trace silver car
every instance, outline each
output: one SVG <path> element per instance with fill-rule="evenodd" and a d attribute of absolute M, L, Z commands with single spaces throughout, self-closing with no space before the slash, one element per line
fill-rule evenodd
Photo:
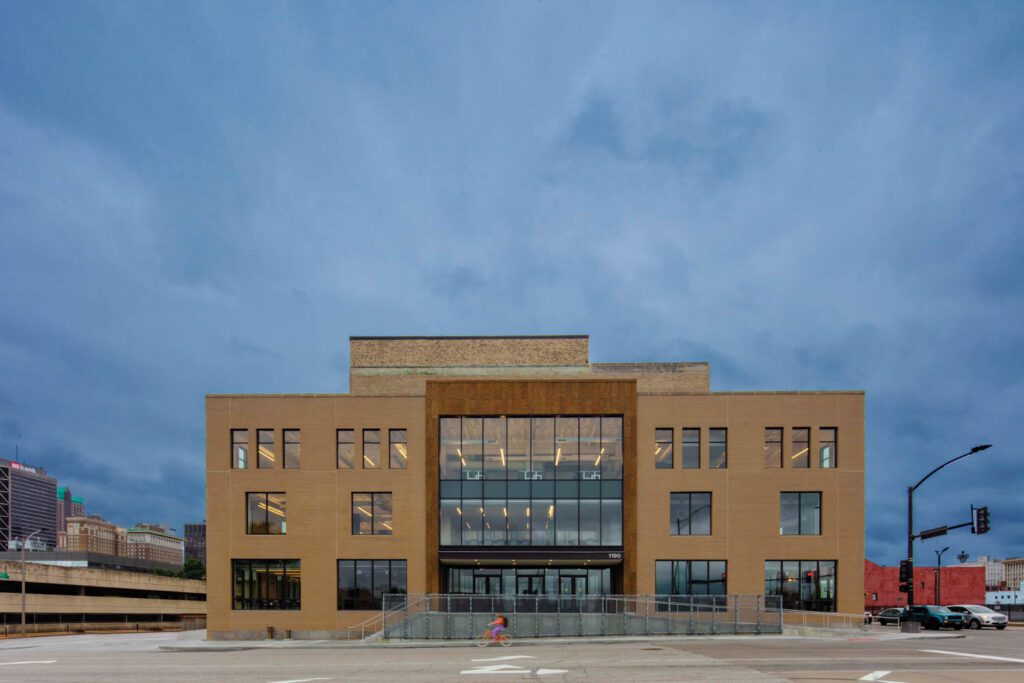
<path fill-rule="evenodd" d="M 975 605 L 952 605 L 947 608 L 954 612 L 962 614 L 969 628 L 974 629 L 980 629 L 985 626 L 992 626 L 997 629 L 1002 630 L 1006 628 L 1008 620 L 1007 616 L 983 606 Z"/>

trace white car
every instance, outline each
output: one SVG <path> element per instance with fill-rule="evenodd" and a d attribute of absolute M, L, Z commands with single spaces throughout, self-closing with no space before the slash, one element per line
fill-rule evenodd
<path fill-rule="evenodd" d="M 947 607 L 952 611 L 962 614 L 968 627 L 972 629 L 980 629 L 984 626 L 992 626 L 1001 631 L 1007 627 L 1008 619 L 1006 615 L 1001 614 L 986 607 L 977 605 L 953 605 Z"/>

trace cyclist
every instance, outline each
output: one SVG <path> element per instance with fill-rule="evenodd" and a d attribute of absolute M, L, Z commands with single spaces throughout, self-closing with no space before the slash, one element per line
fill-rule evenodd
<path fill-rule="evenodd" d="M 507 619 L 499 613 L 496 617 L 497 618 L 486 626 L 490 627 L 494 627 L 491 633 L 491 640 L 497 642 L 501 633 L 507 628 Z"/>

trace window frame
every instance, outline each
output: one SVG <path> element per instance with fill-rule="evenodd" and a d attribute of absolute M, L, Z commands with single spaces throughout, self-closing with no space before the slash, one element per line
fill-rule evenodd
<path fill-rule="evenodd" d="M 256 432 L 257 442 L 257 469 L 278 469 L 276 446 L 276 430 L 272 428 L 257 428 Z M 264 458 L 263 451 L 263 446 L 268 443 L 271 447 L 268 458 L 272 464 L 265 466 L 261 464 Z M 267 443 L 261 439 L 262 435 L 269 432 L 271 436 L 271 440 Z"/>
<path fill-rule="evenodd" d="M 673 427 L 655 427 L 655 443 L 656 447 L 654 461 L 655 469 L 674 469 L 674 440 L 675 432 Z M 659 458 L 662 454 L 662 449 L 667 447 L 667 459 Z M 668 432 L 668 439 L 665 441 L 665 432 Z"/>
<path fill-rule="evenodd" d="M 301 559 L 231 558 L 231 603 L 233 611 L 294 611 L 301 610 Z M 275 568 L 280 570 L 280 578 L 276 587 L 283 595 L 276 598 L 247 596 L 246 593 L 270 591 L 270 579 L 259 580 L 256 574 L 256 569 L 261 569 L 261 574 L 273 576 Z M 241 583 L 243 594 L 239 595 L 239 569 L 248 568 L 248 580 Z M 289 578 L 293 573 L 295 578 L 296 597 L 288 597 L 290 585 Z"/>
<path fill-rule="evenodd" d="M 249 457 L 250 453 L 249 438 L 249 428 L 239 428 L 237 429 L 230 429 L 231 449 L 231 469 L 249 469 Z M 238 460 L 236 448 L 244 447 L 244 458 L 242 459 L 243 465 L 238 467 L 239 458 Z M 236 434 L 245 433 L 244 440 L 236 440 Z"/>
<path fill-rule="evenodd" d="M 689 596 L 704 598 L 712 598 L 728 595 L 728 561 L 724 559 L 713 559 L 709 560 L 699 559 L 688 560 L 655 559 L 655 594 L 659 596 L 663 595 L 668 597 Z M 658 563 L 667 563 L 669 572 L 670 592 L 666 593 L 659 593 L 657 585 L 658 577 Z M 686 562 L 687 591 L 676 590 L 677 569 L 676 565 Z M 694 580 L 694 574 L 693 569 L 694 563 L 704 563 L 706 580 Z M 721 581 L 712 581 L 711 577 L 712 569 L 712 563 L 722 563 Z M 691 590 L 695 584 L 706 586 L 707 593 L 695 593 Z M 711 593 L 711 586 L 718 583 L 722 583 L 722 592 Z"/>
<path fill-rule="evenodd" d="M 713 496 L 711 491 L 686 491 L 684 492 L 670 492 L 669 519 L 669 536 L 709 536 L 713 535 Z M 694 523 L 694 496 L 707 496 L 708 524 L 706 533 L 696 532 L 693 531 Z M 676 496 L 687 496 L 687 506 L 688 515 L 687 519 L 688 525 L 685 533 L 679 532 L 679 519 L 673 525 L 672 514 L 672 498 Z"/>
<path fill-rule="evenodd" d="M 785 429 L 782 427 L 764 427 L 764 469 L 779 469 L 783 468 L 783 457 L 785 441 Z M 770 445 L 777 445 L 778 451 L 776 462 L 769 463 L 769 449 Z M 778 432 L 778 440 L 769 440 L 769 432 Z"/>
<path fill-rule="evenodd" d="M 810 456 L 811 438 L 811 427 L 790 427 L 790 455 L 789 468 L 794 469 L 810 469 L 812 465 Z M 806 433 L 806 441 L 797 441 L 797 434 L 801 432 Z M 798 444 L 804 444 L 804 448 L 799 451 L 796 450 Z M 802 465 L 795 464 L 800 462 L 807 463 Z M 798 456 L 801 459 L 797 460 Z"/>
<path fill-rule="evenodd" d="M 390 491 L 355 491 L 351 493 L 351 502 L 350 513 L 352 517 L 351 536 L 389 536 L 394 535 L 393 522 L 394 522 L 393 493 Z M 362 533 L 357 531 L 356 526 L 356 504 L 355 497 L 358 495 L 370 495 L 370 513 L 369 517 L 370 529 L 370 533 Z M 378 497 L 388 496 L 391 497 L 390 503 L 391 517 L 391 522 L 381 522 L 381 526 L 385 527 L 387 531 L 378 531 L 377 515 L 378 503 Z"/>
<path fill-rule="evenodd" d="M 286 428 L 282 430 L 282 469 L 301 469 L 301 430 L 297 428 Z M 289 461 L 293 456 L 297 464 L 293 467 L 289 466 Z M 297 440 L 290 443 L 288 439 L 290 435 L 296 436 Z M 295 451 L 294 455 L 291 451 Z M 288 448 L 291 446 L 295 448 Z"/>
<path fill-rule="evenodd" d="M 818 426 L 818 446 L 819 452 L 818 467 L 821 469 L 836 469 L 838 466 L 838 427 L 822 427 Z M 832 449 L 830 464 L 825 466 L 823 463 L 822 444 L 831 443 Z M 822 440 L 822 432 L 831 431 L 832 435 L 831 441 Z"/>
<path fill-rule="evenodd" d="M 362 431 L 362 469 L 381 469 L 381 465 L 380 461 L 381 457 L 381 428 L 364 428 Z M 376 457 L 375 461 L 370 459 L 367 454 L 367 444 L 376 445 Z M 366 435 L 376 433 L 376 441 L 368 441 Z M 370 462 L 369 466 L 366 462 Z"/>
<path fill-rule="evenodd" d="M 355 457 L 355 428 L 336 428 L 336 469 L 350 470 L 354 469 Z M 342 466 L 341 455 L 341 445 L 346 445 L 350 446 L 350 459 L 348 466 Z M 351 441 L 345 442 L 341 441 L 342 432 L 349 432 Z"/>
<path fill-rule="evenodd" d="M 408 469 L 408 430 L 405 428 L 388 428 L 388 446 L 389 458 L 388 469 Z M 402 441 L 395 441 L 394 434 L 400 432 L 404 435 Z M 400 465 L 396 466 L 396 451 L 398 452 Z M 402 453 L 403 448 L 395 448 L 399 446 L 404 447 L 404 453 Z"/>
<path fill-rule="evenodd" d="M 353 559 L 343 558 L 337 560 L 336 566 L 338 579 L 337 586 L 337 611 L 377 611 L 383 608 L 383 596 L 387 594 L 398 595 L 408 595 L 408 559 Z M 370 563 L 369 571 L 370 580 L 369 599 L 361 600 L 357 597 L 349 598 L 343 598 L 343 589 L 342 583 L 343 571 L 342 563 L 351 563 L 351 570 L 354 583 L 350 590 L 354 593 L 360 589 L 356 580 L 359 563 Z M 388 587 L 381 591 L 380 601 L 376 597 L 377 563 L 387 563 L 387 569 Z M 405 574 L 405 589 L 401 591 L 393 591 L 396 565 L 400 564 Z"/>
<path fill-rule="evenodd" d="M 708 469 L 728 469 L 728 427 L 712 427 L 708 429 L 708 446 L 709 450 L 708 455 Z M 721 465 L 715 466 L 712 454 L 712 448 L 719 443 L 723 446 Z M 713 438 L 715 432 L 721 432 L 723 437 L 721 441 L 715 441 Z"/>
<path fill-rule="evenodd" d="M 822 491 L 781 491 L 779 512 L 780 516 L 779 533 L 780 536 L 822 536 L 823 501 Z M 817 533 L 803 532 L 803 497 L 810 494 L 816 494 L 818 498 L 817 507 Z M 797 533 L 785 533 L 782 522 L 782 515 L 783 497 L 789 495 L 796 496 L 797 524 Z"/>
<path fill-rule="evenodd" d="M 260 491 L 246 491 L 245 495 L 246 517 L 246 535 L 271 536 L 287 535 L 286 521 L 287 517 L 287 496 L 286 492 L 280 491 L 272 491 L 268 492 Z M 270 504 L 269 495 L 281 496 L 284 500 L 284 508 L 281 522 L 282 526 L 282 531 L 274 533 L 270 531 Z M 262 496 L 265 513 L 265 518 L 264 522 L 266 531 L 253 531 L 253 521 L 250 516 L 251 507 L 250 500 L 250 496 Z"/>

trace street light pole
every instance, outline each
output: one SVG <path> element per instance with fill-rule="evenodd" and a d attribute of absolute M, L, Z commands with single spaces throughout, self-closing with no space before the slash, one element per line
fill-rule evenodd
<path fill-rule="evenodd" d="M 21 635 L 24 636 L 26 631 L 26 574 L 25 547 L 28 542 L 37 534 L 47 529 L 38 529 L 30 534 L 28 537 L 22 540 L 20 552 L 21 578 Z"/>
<path fill-rule="evenodd" d="M 990 448 L 992 444 L 982 444 L 974 447 L 968 452 L 947 461 L 935 468 L 918 482 L 907 490 L 908 499 L 907 532 L 907 557 L 911 565 L 911 580 L 908 587 L 907 598 L 908 608 L 914 604 L 914 580 L 913 571 L 914 549 L 913 544 L 915 537 L 913 531 L 913 492 L 939 470 L 956 461 L 973 454 Z"/>
<path fill-rule="evenodd" d="M 941 580 L 941 558 L 943 553 L 949 550 L 948 546 L 940 550 L 935 550 L 937 557 L 937 568 L 935 578 L 935 605 L 942 605 L 940 600 L 941 594 L 940 584 Z"/>

